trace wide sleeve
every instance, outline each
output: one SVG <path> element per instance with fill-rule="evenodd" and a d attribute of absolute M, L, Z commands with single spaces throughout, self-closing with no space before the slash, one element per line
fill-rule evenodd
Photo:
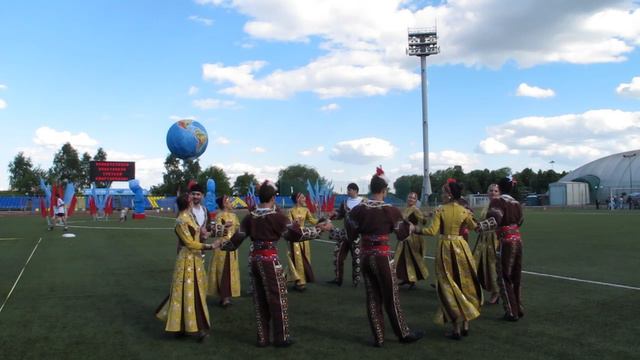
<path fill-rule="evenodd" d="M 251 222 L 252 215 L 247 215 L 240 224 L 238 228 L 231 234 L 230 230 L 228 240 L 222 243 L 221 249 L 225 251 L 232 251 L 236 250 L 247 237 L 250 236 Z M 237 221 L 237 217 L 234 213 L 235 221 Z"/>
<path fill-rule="evenodd" d="M 467 229 L 475 229 L 479 226 L 478 225 L 474 219 L 473 214 L 471 211 L 467 210 L 465 212 L 466 216 L 463 222 Z"/>
<path fill-rule="evenodd" d="M 387 207 L 385 212 L 390 218 L 393 224 L 393 232 L 397 235 L 398 240 L 402 241 L 409 237 L 411 233 L 411 223 L 403 218 L 402 214 L 398 208 L 392 207 Z"/>
<path fill-rule="evenodd" d="M 439 232 L 440 228 L 441 225 L 442 227 L 442 218 L 443 214 L 441 209 L 437 209 L 434 214 L 433 219 L 429 227 L 423 227 L 420 231 L 420 233 L 425 235 L 434 236 Z"/>
<path fill-rule="evenodd" d="M 318 223 L 318 219 L 314 216 L 308 208 L 305 208 L 306 215 L 305 216 L 305 220 L 312 224 L 312 225 L 316 225 Z"/>
<path fill-rule="evenodd" d="M 200 250 L 204 249 L 204 244 L 199 242 L 199 229 L 194 228 L 189 225 L 189 223 L 180 218 L 176 219 L 175 232 L 180 239 L 183 245 L 192 250 Z"/>
<path fill-rule="evenodd" d="M 225 240 L 230 240 L 235 233 L 239 230 L 240 225 L 239 220 L 236 214 L 231 213 L 229 219 L 230 222 L 231 220 L 232 225 L 228 228 L 227 233 L 223 238 Z"/>
<path fill-rule="evenodd" d="M 484 231 L 496 229 L 499 223 L 501 223 L 504 216 L 504 211 L 501 199 L 493 199 L 490 203 L 487 212 L 486 216 L 484 220 L 480 221 L 479 226 L 481 231 Z"/>

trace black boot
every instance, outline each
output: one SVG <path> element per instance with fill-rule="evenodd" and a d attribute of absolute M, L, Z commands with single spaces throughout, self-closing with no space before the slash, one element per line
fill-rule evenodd
<path fill-rule="evenodd" d="M 408 335 L 398 340 L 402 343 L 412 343 L 417 341 L 423 337 L 425 333 L 424 331 L 420 330 L 414 330 L 416 331 L 411 331 Z"/>

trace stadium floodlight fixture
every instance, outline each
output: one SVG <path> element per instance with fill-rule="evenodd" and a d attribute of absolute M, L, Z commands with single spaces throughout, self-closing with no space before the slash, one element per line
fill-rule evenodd
<path fill-rule="evenodd" d="M 408 28 L 408 46 L 405 53 L 410 56 L 419 56 L 421 60 L 422 109 L 423 131 L 423 163 L 424 169 L 421 202 L 426 205 L 429 196 L 432 192 L 429 174 L 429 158 L 428 135 L 428 120 L 427 87 L 426 57 L 440 53 L 440 48 L 437 43 L 438 39 L 436 26 L 431 28 Z"/>

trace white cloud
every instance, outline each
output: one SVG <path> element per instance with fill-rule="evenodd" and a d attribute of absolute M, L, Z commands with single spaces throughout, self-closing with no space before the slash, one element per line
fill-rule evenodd
<path fill-rule="evenodd" d="M 375 162 L 379 160 L 392 158 L 396 150 L 396 149 L 389 141 L 373 137 L 367 137 L 369 138 L 364 138 L 338 142 L 333 148 L 330 157 L 335 160 L 355 164 L 366 164 Z"/>
<path fill-rule="evenodd" d="M 226 1 L 224 0 L 195 0 L 196 3 L 202 5 L 208 5 L 206 4 L 215 5 L 219 5 L 224 3 Z"/>
<path fill-rule="evenodd" d="M 197 99 L 192 102 L 193 106 L 203 110 L 215 109 L 224 108 L 232 108 L 236 106 L 236 103 L 233 101 L 216 99 L 210 98 L 204 99 Z"/>
<path fill-rule="evenodd" d="M 257 146 L 252 149 L 251 148 L 251 152 L 258 153 L 265 153 L 266 151 L 266 149 L 262 147 Z"/>
<path fill-rule="evenodd" d="M 169 119 L 174 121 L 185 120 L 196 120 L 197 118 L 197 117 L 192 115 L 186 116 L 171 115 L 170 114 Z"/>
<path fill-rule="evenodd" d="M 382 95 L 394 90 L 407 91 L 419 86 L 419 77 L 415 70 L 417 59 L 406 56 L 407 27 L 431 26 L 437 20 L 441 54 L 429 58 L 429 63 L 444 63 L 497 68 L 511 61 L 522 67 L 559 62 L 582 64 L 625 61 L 627 54 L 640 44 L 640 9 L 630 1 L 618 0 L 562 1 L 545 3 L 544 7 L 536 0 L 485 0 L 481 1 L 451 0 L 434 5 L 398 0 L 379 0 L 366 3 L 355 1 L 331 0 L 313 2 L 293 0 L 203 0 L 198 3 L 216 5 L 235 10 L 248 18 L 243 30 L 255 40 L 308 43 L 316 39 L 323 54 L 298 67 L 289 69 L 270 69 L 270 73 L 258 76 L 257 72 L 266 64 L 263 60 L 232 66 L 217 64 L 203 64 L 204 77 L 223 85 L 221 92 L 239 97 L 285 99 L 299 92 L 312 92 L 322 98 Z"/>
<path fill-rule="evenodd" d="M 514 154 L 523 153 L 531 157 L 572 163 L 589 161 L 608 154 L 640 148 L 640 112 L 628 112 L 620 110 L 606 109 L 588 111 L 580 114 L 569 114 L 547 117 L 528 117 L 512 120 L 504 124 L 488 129 L 489 136 L 481 141 L 478 147 L 481 153 L 490 154 Z"/>
<path fill-rule="evenodd" d="M 207 18 L 195 15 L 193 15 L 188 17 L 188 20 L 198 23 L 199 23 L 205 26 L 212 26 L 214 22 L 212 19 Z"/>
<path fill-rule="evenodd" d="M 0 98 L 0 110 L 3 109 L 4 109 L 8 106 L 6 101 Z"/>
<path fill-rule="evenodd" d="M 94 155 L 99 145 L 98 141 L 84 132 L 74 133 L 64 130 L 61 131 L 47 127 L 41 127 L 36 130 L 33 139 L 33 145 L 15 149 L 16 153 L 21 151 L 33 161 L 34 165 L 42 167 L 46 169 L 51 166 L 54 154 L 61 148 L 64 143 L 68 142 L 81 154 L 87 152 Z M 148 158 L 143 155 L 115 149 L 105 149 L 109 161 L 136 161 L 136 178 L 139 179 L 143 187 L 148 189 L 150 186 L 158 184 L 162 182 L 162 173 L 165 171 L 164 166 L 164 158 Z M 124 182 L 118 182 L 113 185 L 119 188 L 128 187 L 128 184 Z"/>
<path fill-rule="evenodd" d="M 636 77 L 633 77 L 630 83 L 622 83 L 616 88 L 616 92 L 620 95 L 632 97 L 640 99 L 640 76 Z"/>
<path fill-rule="evenodd" d="M 531 86 L 525 83 L 521 83 L 518 87 L 516 91 L 516 95 L 525 97 L 542 98 L 547 98 L 555 96 L 554 90 L 550 89 L 546 89 L 534 86 Z"/>
<path fill-rule="evenodd" d="M 333 169 L 332 168 L 331 173 L 336 174 L 341 174 L 345 172 L 343 169 Z"/>
<path fill-rule="evenodd" d="M 0 84 L 0 91 L 3 91 L 8 89 L 8 86 L 3 84 Z"/>
<path fill-rule="evenodd" d="M 245 173 L 254 174 L 259 181 L 263 181 L 267 179 L 274 181 L 278 179 L 278 173 L 280 170 L 285 168 L 285 166 L 277 165 L 273 165 L 255 166 L 250 164 L 242 163 L 233 163 L 227 164 L 221 163 L 217 163 L 212 165 L 222 168 L 232 181 L 234 181 L 236 177 Z"/>
<path fill-rule="evenodd" d="M 441 150 L 443 151 L 431 152 L 429 154 L 429 165 L 430 171 L 449 168 L 457 165 L 461 166 L 466 171 L 475 168 L 479 162 L 476 156 L 472 154 L 468 154 L 453 150 Z M 411 172 L 422 173 L 423 169 L 423 152 L 417 152 L 409 156 L 410 164 L 400 164 L 400 172 Z"/>
<path fill-rule="evenodd" d="M 198 93 L 199 92 L 199 88 L 195 86 L 190 86 L 189 90 L 188 91 L 188 95 L 191 96 L 192 96 Z"/>
<path fill-rule="evenodd" d="M 113 149 L 105 149 L 109 161 L 135 161 L 135 178 L 139 180 L 142 187 L 148 189 L 152 186 L 162 183 L 162 176 L 165 171 L 164 164 L 165 158 L 146 158 L 144 155 L 121 151 Z M 128 183 L 124 182 L 118 182 L 113 184 L 113 188 L 128 188 Z"/>
<path fill-rule="evenodd" d="M 39 145 L 53 150 L 57 150 L 63 145 L 68 142 L 81 153 L 87 151 L 94 151 L 97 147 L 98 141 L 94 139 L 84 132 L 72 133 L 69 131 L 59 131 L 45 126 L 36 129 L 35 136 L 32 141 L 37 145 Z"/>
<path fill-rule="evenodd" d="M 225 145 L 230 144 L 231 141 L 228 138 L 221 136 L 214 138 L 214 144 L 218 144 Z"/>
<path fill-rule="evenodd" d="M 321 111 L 334 111 L 340 109 L 340 107 L 338 104 L 334 103 L 330 103 L 330 104 L 325 105 L 320 108 Z"/>
<path fill-rule="evenodd" d="M 315 148 L 306 149 L 299 151 L 299 154 L 306 157 L 309 156 L 316 154 L 318 154 L 324 152 L 325 148 L 324 146 L 319 146 Z"/>

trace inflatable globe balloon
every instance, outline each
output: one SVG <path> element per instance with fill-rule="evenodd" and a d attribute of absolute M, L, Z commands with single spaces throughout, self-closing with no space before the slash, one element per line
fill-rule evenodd
<path fill-rule="evenodd" d="M 203 154 L 207 147 L 208 143 L 208 135 L 206 130 L 203 125 L 196 121 L 190 120 L 181 120 L 173 124 L 168 131 L 166 139 L 167 145 L 171 153 L 178 158 L 185 160 L 191 160 L 196 158 Z"/>

